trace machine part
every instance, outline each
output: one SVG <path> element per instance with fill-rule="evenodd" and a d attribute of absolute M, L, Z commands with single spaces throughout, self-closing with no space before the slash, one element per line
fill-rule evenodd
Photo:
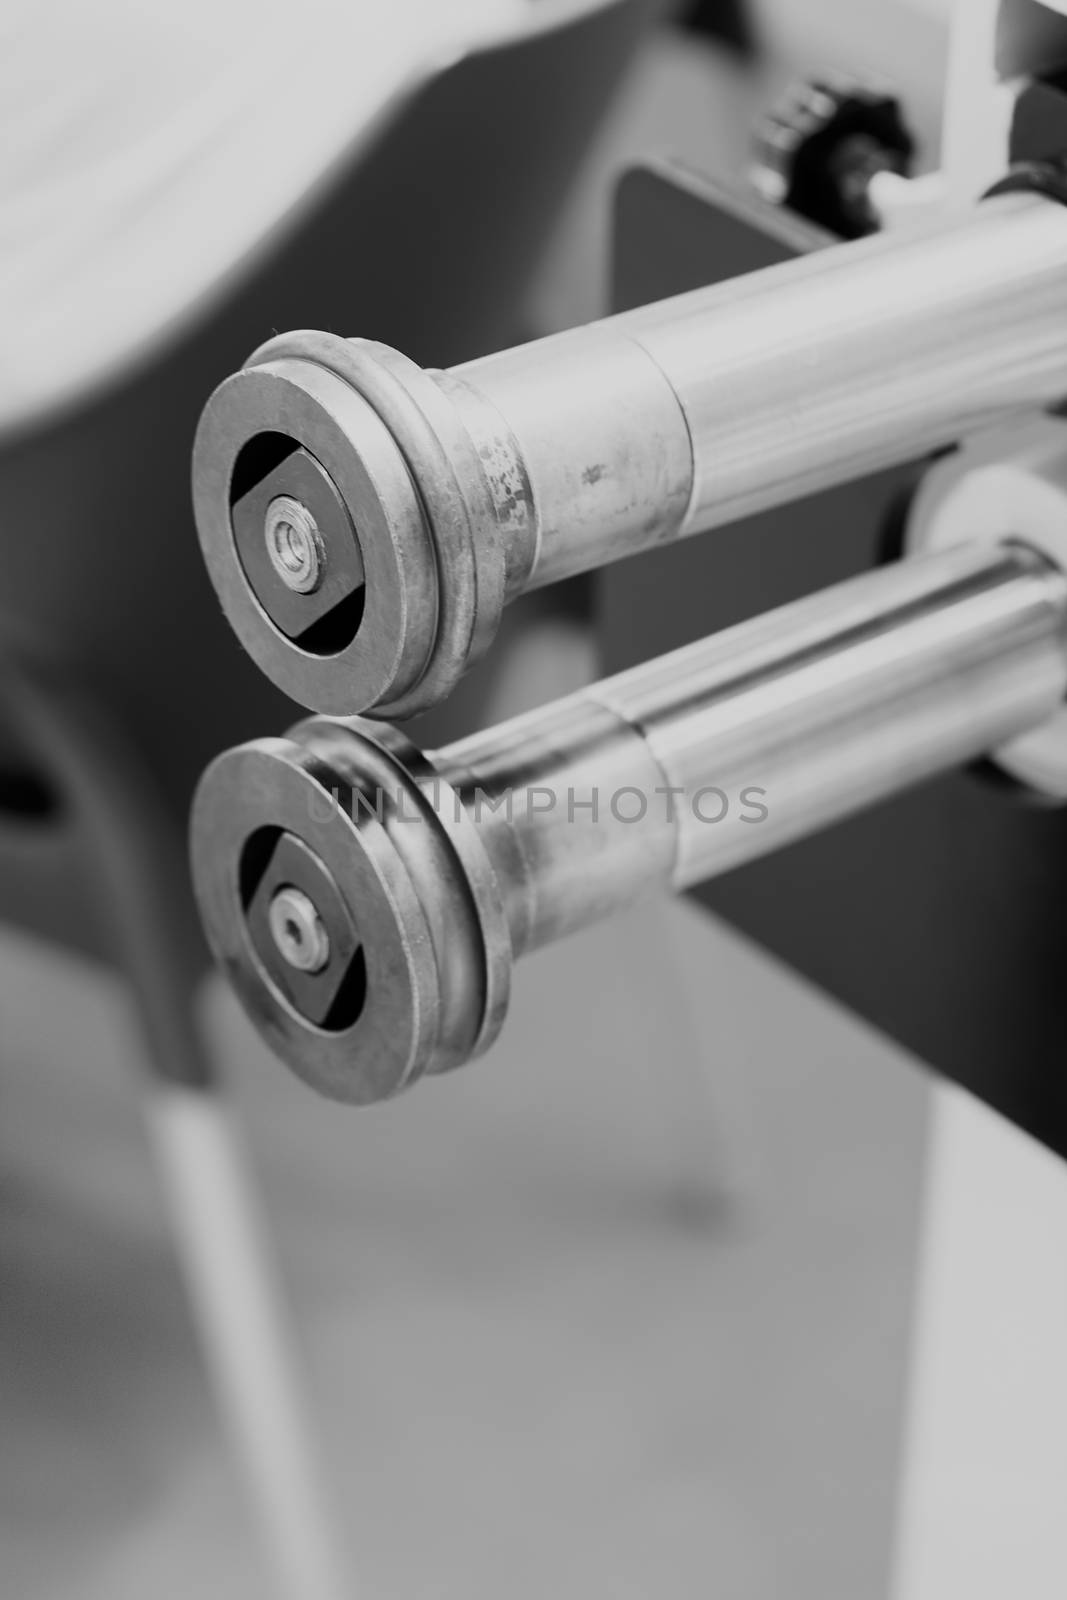
<path fill-rule="evenodd" d="M 366 979 L 362 946 L 353 917 L 328 869 L 309 846 L 292 831 L 265 829 L 249 839 L 242 854 L 240 888 L 246 924 L 256 955 L 272 982 L 302 1015 L 325 1027 L 338 1028 L 358 1015 L 363 1003 Z"/>
<path fill-rule="evenodd" d="M 194 453 L 194 504 L 205 559 L 233 627 L 266 674 L 297 702 L 328 712 L 407 716 L 442 699 L 493 637 L 503 603 L 519 593 L 923 455 L 1022 409 L 1052 406 L 1067 395 L 1067 211 L 1029 171 L 1026 190 L 1002 194 L 926 225 L 840 246 L 439 373 L 427 373 L 384 345 L 307 331 L 274 338 L 214 393 L 201 420 Z M 328 574 L 357 548 L 366 574 L 356 620 L 348 584 L 340 608 L 326 609 L 331 577 L 309 596 L 293 593 L 272 573 L 280 605 L 249 568 L 248 543 L 262 556 L 264 504 L 286 492 L 314 511 Z M 325 519 L 287 475 L 308 476 L 310 463 L 335 491 L 347 518 Z M 256 539 L 242 542 L 243 511 L 255 508 Z"/>
<path fill-rule="evenodd" d="M 471 1058 L 490 1043 L 502 1023 L 512 962 L 525 952 L 608 915 L 658 886 L 680 890 L 760 856 L 1001 743 L 1057 715 L 1067 688 L 1067 579 L 1062 568 L 1024 544 L 969 544 L 879 570 L 784 607 L 443 749 L 422 755 L 392 728 L 359 720 L 309 719 L 281 740 L 261 740 L 224 754 L 205 773 L 193 808 L 193 876 L 212 947 L 267 1041 L 302 1078 L 335 1099 L 371 1102 Z M 266 832 L 292 837 L 310 853 L 361 928 L 366 977 L 358 1012 L 325 1020 L 279 984 L 249 918 L 248 859 Z"/>
<path fill-rule="evenodd" d="M 234 552 L 246 585 L 283 635 L 308 655 L 332 654 L 354 638 L 362 620 L 365 590 L 362 552 L 343 499 L 322 463 L 281 435 L 264 434 L 252 441 L 235 462 L 229 493 Z"/>
<path fill-rule="evenodd" d="M 1058 809 L 1037 803 L 982 759 L 690 892 L 692 899 L 828 996 L 1055 1150 L 1067 1156 L 1067 1085 L 1057 1070 L 1067 1021 L 1067 991 L 1061 983 L 1060 907 L 1067 890 L 1067 843 Z M 598 623 L 604 673 L 615 673 L 810 592 L 881 565 L 901 554 L 907 512 L 924 474 L 924 464 L 914 461 L 727 528 L 716 539 L 696 539 L 607 568 L 598 579 Z M 752 272 L 792 252 L 826 247 L 816 230 L 782 209 L 742 201 L 723 186 L 660 162 L 629 174 L 620 191 L 614 275 L 614 307 L 620 311 L 704 285 L 714 272 Z"/>
<path fill-rule="evenodd" d="M 843 238 L 855 239 L 879 230 L 880 210 L 872 201 L 869 190 L 875 177 L 888 173 L 904 178 L 909 173 L 915 148 L 898 100 L 891 95 L 844 81 L 817 80 L 799 83 L 758 132 L 752 181 L 760 194 L 771 203 L 783 205 Z"/>
<path fill-rule="evenodd" d="M 264 535 L 269 557 L 276 573 L 287 587 L 300 594 L 314 593 L 322 581 L 324 558 L 322 540 L 313 515 L 302 503 L 286 495 L 275 497 L 268 505 L 265 520 Z"/>
<path fill-rule="evenodd" d="M 990 436 L 979 436 L 928 472 L 912 505 L 906 537 L 909 550 L 919 555 L 967 542 L 995 545 L 1024 529 L 1027 543 L 1042 550 L 1067 571 L 1067 422 L 1051 418 L 1030 418 Z M 1067 711 L 1066 707 L 1042 725 L 1016 737 L 991 753 L 995 764 L 1032 791 L 1056 802 L 1067 800 Z"/>
<path fill-rule="evenodd" d="M 315 905 L 303 891 L 291 886 L 284 886 L 275 893 L 270 903 L 268 916 L 271 933 L 279 952 L 289 965 L 302 972 L 318 972 L 328 963 L 330 952 L 329 937 Z"/>
<path fill-rule="evenodd" d="M 259 1198 L 253 1184 L 236 1117 L 223 1098 L 174 1083 L 160 1086 L 145 1106 L 146 1118 L 174 1228 L 183 1271 L 214 1383 L 263 1529 L 270 1568 L 277 1576 L 278 1594 L 292 1600 L 347 1600 L 355 1591 L 340 1519 L 332 1503 L 329 1474 L 312 1431 L 313 1418 L 300 1353 L 282 1297 Z"/>

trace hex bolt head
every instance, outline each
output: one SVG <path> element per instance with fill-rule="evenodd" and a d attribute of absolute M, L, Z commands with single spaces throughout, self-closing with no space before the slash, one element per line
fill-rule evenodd
<path fill-rule="evenodd" d="M 315 518 L 303 503 L 289 495 L 280 495 L 271 500 L 267 507 L 264 519 L 264 536 L 268 555 L 273 569 L 288 589 L 300 594 L 310 594 L 318 588 L 324 575 L 325 551 Z"/>
<path fill-rule="evenodd" d="M 301 889 L 288 885 L 276 890 L 269 904 L 268 919 L 271 935 L 282 958 L 292 967 L 302 972 L 313 973 L 321 971 L 330 960 L 330 940 L 325 926 L 312 900 Z"/>

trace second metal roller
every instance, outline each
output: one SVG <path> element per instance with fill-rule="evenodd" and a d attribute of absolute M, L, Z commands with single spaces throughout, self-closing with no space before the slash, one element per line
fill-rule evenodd
<path fill-rule="evenodd" d="M 379 1099 L 483 1052 L 502 1025 L 514 959 L 661 888 L 683 889 L 757 857 L 1041 725 L 1062 707 L 1067 680 L 1067 576 L 1033 548 L 969 543 L 868 574 L 656 660 L 441 750 L 420 752 L 388 724 L 311 718 L 280 739 L 260 740 L 220 755 L 203 778 L 193 813 L 192 854 L 198 897 L 215 954 L 269 1043 L 300 1076 L 333 1098 L 363 1103 Z"/>
<path fill-rule="evenodd" d="M 441 700 L 492 639 L 504 604 L 521 592 L 920 455 L 1021 408 L 1054 406 L 1067 394 L 1067 173 L 1052 166 L 1028 170 L 986 200 L 923 229 L 849 244 L 442 372 L 427 372 L 385 345 L 308 331 L 275 338 L 215 392 L 202 417 L 194 454 L 195 510 L 206 561 L 230 621 L 257 663 L 295 701 L 320 711 L 404 717 Z"/>

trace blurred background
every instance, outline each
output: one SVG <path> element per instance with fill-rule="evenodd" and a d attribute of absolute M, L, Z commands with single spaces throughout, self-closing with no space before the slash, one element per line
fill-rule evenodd
<path fill-rule="evenodd" d="M 879 75 L 904 95 L 922 170 L 937 165 L 948 0 L 695 0 L 306 0 L 296 9 L 265 0 L 6 0 L 0 8 L 0 497 L 6 565 L 0 606 L 0 1593 L 25 1600 L 353 1593 L 381 1600 L 570 1596 L 827 1600 L 888 1592 L 930 1086 L 905 1054 L 698 907 L 679 902 L 598 929 L 528 962 L 505 1036 L 485 1062 L 385 1108 L 356 1113 L 315 1100 L 270 1058 L 207 963 L 185 881 L 184 816 L 199 769 L 223 745 L 284 728 L 297 715 L 238 648 L 204 577 L 188 502 L 188 454 L 199 408 L 215 384 L 277 329 L 307 326 L 370 335 L 440 367 L 595 317 L 610 309 L 613 186 L 634 161 L 670 154 L 700 171 L 746 181 L 753 132 L 788 84 L 814 69 Z M 599 670 L 595 583 L 577 583 L 512 606 L 494 653 L 418 732 L 431 744 L 589 681 Z M 276 1259 L 278 1290 L 249 1281 L 227 1306 L 228 1272 L 251 1238 Z M 325 1485 L 310 1510 L 286 1454 L 294 1429 L 311 1435 Z M 309 1554 L 326 1503 L 344 1549 L 339 1583 Z M 304 1376 L 303 1420 L 275 1408 L 290 1365 Z M 226 1190 L 235 1162 L 247 1163 L 260 1199 Z M 284 1349 L 262 1327 L 280 1304 L 292 1335 Z"/>

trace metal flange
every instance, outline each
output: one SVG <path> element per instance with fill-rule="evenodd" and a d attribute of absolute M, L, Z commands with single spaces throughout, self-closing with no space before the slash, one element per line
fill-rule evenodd
<path fill-rule="evenodd" d="M 452 790 L 398 732 L 361 721 L 333 722 L 311 719 L 283 738 L 257 741 L 220 755 L 202 778 L 192 813 L 191 846 L 194 884 L 214 954 L 269 1044 L 304 1081 L 332 1099 L 361 1104 L 389 1098 L 427 1073 L 440 1073 L 484 1051 L 496 1036 L 506 1011 L 512 962 L 509 931 L 495 878 L 468 815 Z M 271 912 L 286 891 L 321 924 L 320 959 L 311 971 L 297 925 L 291 949 Z"/>
<path fill-rule="evenodd" d="M 444 698 L 494 637 L 504 600 L 504 556 L 491 482 L 455 407 L 428 373 L 385 347 L 308 331 L 274 338 L 214 392 L 200 420 L 193 451 L 194 506 L 204 557 L 228 618 L 248 651 L 273 682 L 298 702 L 330 713 L 372 706 L 377 714 L 404 718 Z M 315 529 L 316 581 L 300 590 L 279 570 L 276 531 L 278 501 L 293 501 Z"/>

